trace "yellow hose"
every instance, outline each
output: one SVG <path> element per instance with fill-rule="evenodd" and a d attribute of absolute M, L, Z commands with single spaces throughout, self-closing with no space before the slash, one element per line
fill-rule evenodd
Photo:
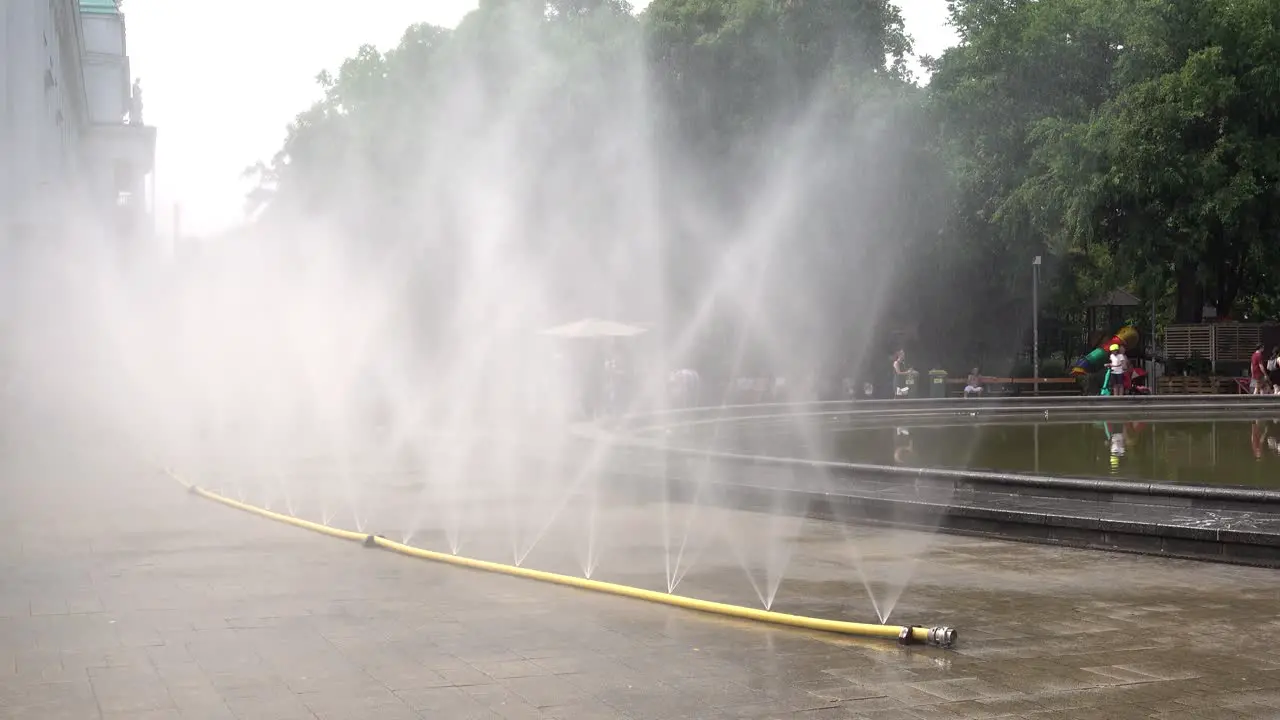
<path fill-rule="evenodd" d="M 375 536 L 374 543 L 383 548 L 414 557 L 465 567 L 643 600 L 677 607 L 744 619 L 828 632 L 884 638 L 898 638 L 903 628 L 898 626 L 859 623 L 813 618 L 703 600 L 634 587 L 463 557 L 413 547 Z M 927 640 L 928 629 L 912 628 L 912 638 L 922 643 Z"/>
<path fill-rule="evenodd" d="M 305 529 L 337 538 L 360 542 L 367 540 L 368 534 L 336 528 L 268 510 L 252 505 L 234 500 L 200 488 L 192 486 L 191 491 L 198 495 L 250 513 Z"/>
<path fill-rule="evenodd" d="M 197 495 L 249 513 L 333 537 L 373 545 L 408 556 L 479 570 L 637 599 L 682 608 L 760 622 L 848 635 L 903 640 L 907 630 L 911 642 L 950 646 L 956 634 L 949 628 L 930 629 L 918 626 L 895 626 L 832 620 L 795 615 L 698 599 L 639 588 L 431 551 L 392 541 L 379 536 L 336 528 L 268 510 L 249 504 L 237 501 L 187 483 L 174 473 L 165 471 Z"/>

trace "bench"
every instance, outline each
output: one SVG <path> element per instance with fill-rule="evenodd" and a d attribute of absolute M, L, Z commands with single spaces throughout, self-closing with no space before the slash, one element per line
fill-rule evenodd
<path fill-rule="evenodd" d="M 1078 381 L 1074 378 L 1024 378 L 992 377 L 982 376 L 984 391 L 981 396 L 998 397 L 1031 394 L 1042 396 L 1065 396 L 1082 394 Z M 963 396 L 963 389 L 967 382 L 967 378 L 948 378 L 946 383 L 957 387 L 948 389 L 948 394 L 954 396 Z"/>

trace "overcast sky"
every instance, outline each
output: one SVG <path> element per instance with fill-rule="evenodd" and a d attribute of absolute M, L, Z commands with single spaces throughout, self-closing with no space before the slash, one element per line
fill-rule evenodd
<path fill-rule="evenodd" d="M 181 0 L 127 0 L 124 4 L 133 74 L 142 79 L 146 122 L 159 128 L 156 175 L 157 220 L 163 237 L 169 235 L 174 205 L 181 205 L 184 233 L 205 234 L 231 227 L 241 221 L 245 186 L 239 175 L 244 168 L 271 155 L 280 147 L 287 123 L 320 96 L 313 77 L 322 69 L 334 67 L 362 44 L 371 42 L 384 49 L 395 45 L 408 25 L 423 22 L 452 27 L 477 4 L 477 0 L 368 0 L 364 3 L 334 0 L 223 0 L 213 4 Z M 899 0 L 920 53 L 937 54 L 954 40 L 946 23 L 946 0 Z"/>

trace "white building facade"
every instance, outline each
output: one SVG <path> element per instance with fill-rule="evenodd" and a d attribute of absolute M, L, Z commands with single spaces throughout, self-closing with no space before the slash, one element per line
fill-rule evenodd
<path fill-rule="evenodd" d="M 9 242 L 26 238 L 68 238 L 88 227 L 127 242 L 151 237 L 153 230 L 147 188 L 154 166 L 156 130 L 143 124 L 140 88 L 132 83 L 126 44 L 125 21 L 117 0 L 3 0 L 0 4 L 0 239 Z"/>

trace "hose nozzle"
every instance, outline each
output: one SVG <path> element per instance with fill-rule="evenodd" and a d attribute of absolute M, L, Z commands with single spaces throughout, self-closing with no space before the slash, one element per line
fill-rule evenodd
<path fill-rule="evenodd" d="M 928 637 L 926 643 L 931 646 L 946 648 L 952 647 L 955 642 L 957 636 L 957 632 L 954 628 L 943 626 L 932 628 L 928 631 Z"/>

